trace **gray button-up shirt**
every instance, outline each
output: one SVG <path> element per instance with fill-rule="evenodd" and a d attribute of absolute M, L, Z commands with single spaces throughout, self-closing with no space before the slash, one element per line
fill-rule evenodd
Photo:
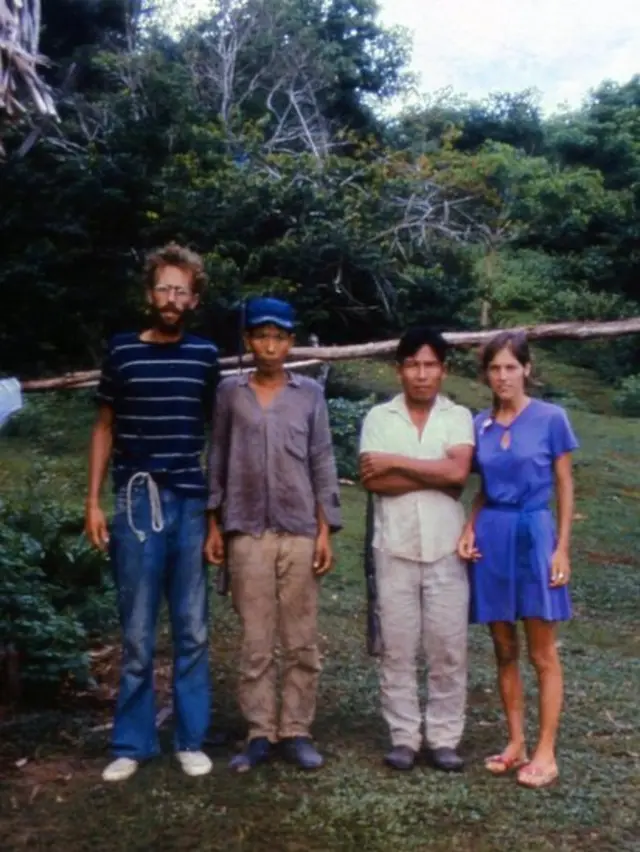
<path fill-rule="evenodd" d="M 335 532 L 341 528 L 339 490 L 327 409 L 322 388 L 315 380 L 291 373 L 288 382 L 267 407 L 262 407 L 249 383 L 248 373 L 230 377 L 220 383 L 216 397 L 209 464 L 209 510 L 220 510 L 224 531 L 258 535 L 270 530 L 304 536 L 315 536 L 317 532 L 317 506 L 321 507 L 330 529 Z"/>

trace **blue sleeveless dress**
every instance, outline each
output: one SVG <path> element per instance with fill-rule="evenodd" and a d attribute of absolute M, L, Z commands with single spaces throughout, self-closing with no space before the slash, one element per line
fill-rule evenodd
<path fill-rule="evenodd" d="M 482 480 L 487 504 L 479 511 L 475 526 L 476 545 L 482 557 L 470 567 L 471 603 L 471 623 L 510 622 L 531 617 L 553 622 L 571 618 L 571 602 L 568 587 L 550 588 L 551 559 L 556 545 L 556 527 L 550 504 L 554 494 L 554 461 L 560 456 L 577 448 L 578 443 L 564 409 L 534 398 L 508 427 L 495 423 L 490 410 L 482 411 L 474 420 L 476 444 L 474 465 Z"/>

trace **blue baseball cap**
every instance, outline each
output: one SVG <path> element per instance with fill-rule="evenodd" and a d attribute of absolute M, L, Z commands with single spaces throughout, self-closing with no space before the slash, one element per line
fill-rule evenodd
<path fill-rule="evenodd" d="M 289 332 L 293 331 L 295 324 L 295 313 L 291 305 L 281 300 L 269 297 L 261 297 L 249 300 L 245 309 L 245 327 L 250 330 L 262 325 L 271 324 Z"/>

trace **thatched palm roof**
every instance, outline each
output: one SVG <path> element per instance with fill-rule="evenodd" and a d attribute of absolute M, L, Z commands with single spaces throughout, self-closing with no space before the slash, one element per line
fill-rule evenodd
<path fill-rule="evenodd" d="M 25 101 L 30 100 L 38 113 L 42 116 L 56 117 L 56 109 L 48 87 L 38 74 L 38 65 L 44 62 L 38 51 L 40 26 L 40 0 L 0 0 L 0 118 L 15 116 L 27 112 Z"/>

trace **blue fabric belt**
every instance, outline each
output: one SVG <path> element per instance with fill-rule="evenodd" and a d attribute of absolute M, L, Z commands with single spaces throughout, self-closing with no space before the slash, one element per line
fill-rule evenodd
<path fill-rule="evenodd" d="M 531 514 L 537 512 L 549 510 L 548 504 L 542 504 L 538 505 L 526 506 L 515 504 L 498 503 L 486 502 L 483 508 L 491 509 L 497 511 L 516 514 Z"/>

